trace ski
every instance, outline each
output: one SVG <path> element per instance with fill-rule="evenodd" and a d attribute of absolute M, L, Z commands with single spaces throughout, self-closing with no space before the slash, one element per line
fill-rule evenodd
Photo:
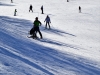
<path fill-rule="evenodd" d="M 39 38 L 37 37 L 33 38 L 33 36 L 26 36 L 29 38 L 36 39 L 34 40 L 39 40 Z"/>

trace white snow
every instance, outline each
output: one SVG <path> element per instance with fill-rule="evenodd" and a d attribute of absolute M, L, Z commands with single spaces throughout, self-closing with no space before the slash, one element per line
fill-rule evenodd
<path fill-rule="evenodd" d="M 100 1 L 98 0 L 69 0 L 69 2 L 67 2 L 67 0 L 18 0 L 13 0 L 13 3 L 10 2 L 10 0 L 0 0 L 0 75 L 100 75 Z M 35 17 L 39 17 L 39 20 L 43 23 L 40 27 L 43 37 L 43 39 L 38 40 L 30 39 L 32 38 L 27 38 L 29 30 L 33 27 L 33 22 L 35 19 Z M 44 30 L 45 26 L 44 20 L 47 15 L 49 15 L 51 19 L 51 30 L 45 29 Z M 29 7 L 31 3 L 33 6 L 33 13 L 29 11 Z M 43 4 L 44 8 L 44 14 L 41 14 L 41 10 L 40 9 Z M 79 13 L 78 7 L 81 6 L 82 10 L 82 13 Z M 14 14 L 14 10 L 17 9 L 17 16 L 13 16 Z M 38 37 L 40 37 L 38 33 Z"/>

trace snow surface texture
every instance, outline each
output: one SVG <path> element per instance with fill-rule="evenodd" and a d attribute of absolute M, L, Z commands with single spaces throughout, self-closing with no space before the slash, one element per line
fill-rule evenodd
<path fill-rule="evenodd" d="M 13 0 L 13 3 L 10 2 L 10 0 L 0 0 L 0 75 L 100 75 L 100 0 L 69 0 L 69 3 L 65 0 Z M 40 29 L 43 35 L 43 39 L 38 40 L 30 39 L 32 38 L 27 38 L 29 30 L 33 27 L 33 22 L 35 18 L 35 17 L 39 17 L 39 19 L 42 23 Z M 45 18 L 48 14 L 49 15 L 51 19 L 51 30 L 45 29 L 45 24 L 44 22 Z M 29 11 L 29 7 L 31 3 L 33 6 L 33 13 Z M 41 12 L 40 8 L 43 4 L 44 8 L 44 14 L 41 14 Z M 82 9 L 82 13 L 79 13 L 78 7 L 81 6 Z M 17 16 L 13 16 L 14 14 L 14 10 L 17 9 Z"/>

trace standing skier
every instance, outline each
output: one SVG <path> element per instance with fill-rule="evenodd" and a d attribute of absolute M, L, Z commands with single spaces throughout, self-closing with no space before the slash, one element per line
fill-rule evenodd
<path fill-rule="evenodd" d="M 47 18 L 46 16 L 44 23 L 46 20 L 46 25 L 45 27 L 46 29 L 48 24 L 50 30 L 50 25 L 51 21 L 49 16 L 47 14 Z"/>
<path fill-rule="evenodd" d="M 41 23 L 38 19 L 38 17 L 36 17 L 34 23 L 33 22 L 34 27 L 33 32 L 33 38 L 36 37 L 36 33 L 39 32 L 41 40 L 43 37 L 42 36 L 42 32 L 41 34 L 39 27 L 41 24 Z"/>
<path fill-rule="evenodd" d="M 29 9 L 29 13 L 31 10 L 33 13 L 33 7 L 34 6 L 30 5 Z"/>
<path fill-rule="evenodd" d="M 41 7 L 42 14 L 44 14 L 43 9 L 43 4 Z"/>
<path fill-rule="evenodd" d="M 16 17 L 17 9 L 15 9 L 14 13 L 14 17 L 15 15 Z"/>
<path fill-rule="evenodd" d="M 79 13 L 81 13 L 81 7 L 79 5 Z"/>

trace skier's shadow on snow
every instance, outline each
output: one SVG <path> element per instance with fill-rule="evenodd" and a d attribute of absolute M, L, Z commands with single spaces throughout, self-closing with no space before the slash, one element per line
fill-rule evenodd
<path fill-rule="evenodd" d="M 64 36 L 63 34 L 72 36 L 76 37 L 76 35 L 69 33 L 66 32 L 58 29 L 56 28 L 52 28 L 51 26 L 51 29 L 45 29 L 44 24 L 42 28 L 41 29 L 41 30 L 49 33 L 54 33 L 59 35 Z"/>
<path fill-rule="evenodd" d="M 54 40 L 48 39 L 49 38 L 44 38 L 44 40 L 38 40 L 45 43 L 52 44 L 59 46 L 61 46 L 71 48 L 77 50 L 82 49 L 84 48 L 79 47 L 74 45 L 68 44 Z"/>
<path fill-rule="evenodd" d="M 56 16 L 52 14 L 43 13 L 43 14 L 39 12 L 34 12 L 32 13 L 37 13 L 39 17 L 40 13 L 41 14 L 45 16 L 46 18 L 47 15 L 52 16 Z"/>
<path fill-rule="evenodd" d="M 91 16 L 93 14 L 87 13 L 81 13 L 85 15 L 90 15 Z"/>
<path fill-rule="evenodd" d="M 8 4 L 0 2 L 0 6 L 14 6 L 16 5 Z"/>

